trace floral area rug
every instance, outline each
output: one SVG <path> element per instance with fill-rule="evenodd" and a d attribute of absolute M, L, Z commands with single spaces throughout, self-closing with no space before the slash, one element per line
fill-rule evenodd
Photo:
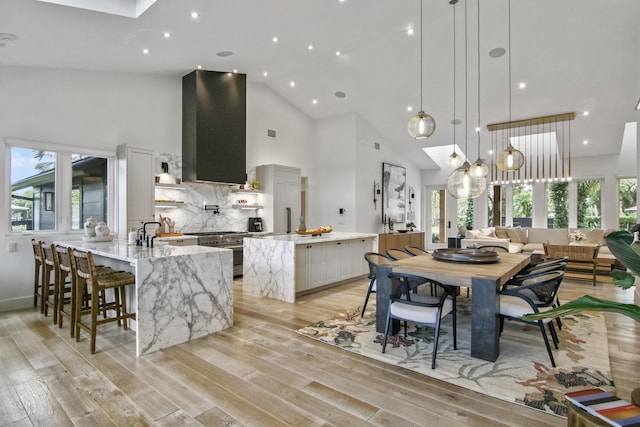
<path fill-rule="evenodd" d="M 506 321 L 500 340 L 500 356 L 494 363 L 470 357 L 471 305 L 469 298 L 459 297 L 458 304 L 457 350 L 453 349 L 452 323 L 449 315 L 442 321 L 435 369 L 431 370 L 431 356 L 435 329 L 408 324 L 408 335 L 405 340 L 401 327 L 400 335 L 389 338 L 385 354 L 381 353 L 383 335 L 375 331 L 375 308 L 366 312 L 364 317 L 359 317 L 360 309 L 349 310 L 330 319 L 318 322 L 296 331 L 300 334 L 378 360 L 403 367 L 437 379 L 500 399 L 524 405 L 563 417 L 567 417 L 567 403 L 563 397 L 566 392 L 598 387 L 613 391 L 613 380 L 610 372 L 606 328 L 603 317 L 595 314 L 579 314 L 562 318 L 562 330 L 558 331 L 560 343 L 558 350 L 552 348 L 557 367 L 552 367 L 539 329 L 535 326 L 513 321 Z"/>

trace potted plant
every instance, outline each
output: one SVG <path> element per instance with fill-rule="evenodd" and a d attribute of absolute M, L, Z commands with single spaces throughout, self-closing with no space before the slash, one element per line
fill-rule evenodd
<path fill-rule="evenodd" d="M 618 231 L 610 234 L 606 237 L 607 245 L 614 256 L 628 271 L 614 269 L 611 273 L 615 285 L 624 289 L 634 286 L 636 277 L 640 277 L 640 241 L 634 241 L 634 235 L 625 231 Z M 581 311 L 603 311 L 620 313 L 640 322 L 640 306 L 633 304 L 627 304 L 601 299 L 589 295 L 585 295 L 551 310 L 534 314 L 529 314 L 522 317 L 528 320 L 539 320 L 545 318 L 553 318 Z M 634 231 L 640 230 L 640 224 L 634 227 Z"/>

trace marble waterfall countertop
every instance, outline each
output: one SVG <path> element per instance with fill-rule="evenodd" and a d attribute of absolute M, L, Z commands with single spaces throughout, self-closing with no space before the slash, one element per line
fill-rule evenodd
<path fill-rule="evenodd" d="M 232 250 L 199 246 L 157 246 L 152 248 L 130 245 L 126 241 L 117 239 L 109 242 L 62 241 L 53 243 L 93 253 L 97 263 L 110 265 L 120 269 L 132 271 L 136 277 L 133 298 L 127 298 L 129 307 L 136 307 L 137 318 L 133 327 L 136 331 L 136 354 L 139 356 L 216 332 L 233 326 L 233 271 Z"/>
<path fill-rule="evenodd" d="M 377 249 L 377 234 L 345 232 L 331 232 L 320 236 L 289 234 L 285 235 L 272 235 L 248 237 L 243 239 L 243 291 L 249 294 L 263 296 L 293 303 L 296 297 L 296 293 L 301 290 L 301 282 L 304 280 L 300 277 L 302 264 L 302 260 L 296 260 L 296 249 L 304 250 L 304 245 L 354 241 L 362 239 L 370 243 L 357 254 L 358 260 L 362 260 L 365 252 Z M 360 275 L 357 270 L 353 275 Z"/>

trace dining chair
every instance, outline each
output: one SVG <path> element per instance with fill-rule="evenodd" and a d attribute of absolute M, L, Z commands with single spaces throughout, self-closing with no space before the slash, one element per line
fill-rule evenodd
<path fill-rule="evenodd" d="M 368 264 L 369 270 L 368 279 L 369 277 L 370 281 L 361 313 L 361 317 L 363 317 L 365 312 L 368 301 L 371 293 L 376 293 L 376 267 L 381 263 L 387 261 L 392 261 L 390 258 L 383 254 L 374 252 L 366 252 L 364 257 Z"/>
<path fill-rule="evenodd" d="M 479 246 L 475 249 L 478 249 L 490 251 L 500 253 L 509 253 L 508 249 L 503 246 L 495 245 L 482 245 L 484 246 Z"/>
<path fill-rule="evenodd" d="M 559 257 L 531 263 L 522 269 L 518 274 L 526 274 L 535 269 L 544 268 L 548 266 L 553 266 L 562 263 L 566 263 L 570 260 L 568 256 Z"/>
<path fill-rule="evenodd" d="M 402 259 L 409 258 L 415 256 L 414 254 L 406 251 L 402 249 L 394 248 L 390 248 L 386 250 L 386 255 L 390 258 L 395 261 Z"/>
<path fill-rule="evenodd" d="M 430 254 L 427 250 L 411 245 L 406 245 L 404 249 L 407 252 L 415 256 L 421 255 Z"/>
<path fill-rule="evenodd" d="M 431 368 L 435 369 L 435 364 L 441 323 L 441 319 L 450 314 L 452 315 L 453 333 L 453 348 L 457 350 L 456 313 L 456 293 L 454 287 L 441 284 L 428 278 L 404 273 L 392 273 L 388 274 L 394 289 L 399 289 L 398 293 L 391 296 L 390 304 L 388 309 L 382 348 L 382 353 L 385 353 L 391 319 L 404 320 L 404 336 L 407 337 L 407 322 L 412 322 L 418 325 L 429 326 L 435 328 Z M 413 295 L 411 301 L 401 297 L 409 295 L 410 284 L 417 281 L 428 281 L 443 292 L 440 296 L 431 296 L 423 294 Z"/>
<path fill-rule="evenodd" d="M 552 366 L 556 367 L 545 326 L 547 325 L 556 349 L 558 348 L 558 338 L 553 324 L 552 319 L 548 318 L 536 321 L 527 321 L 521 317 L 526 314 L 542 312 L 552 309 L 555 302 L 558 290 L 564 276 L 564 272 L 560 271 L 555 271 L 541 275 L 537 275 L 528 279 L 523 281 L 521 285 L 504 289 L 500 292 L 499 299 L 500 330 L 502 333 L 505 319 L 521 322 L 538 326 L 542 335 Z"/>

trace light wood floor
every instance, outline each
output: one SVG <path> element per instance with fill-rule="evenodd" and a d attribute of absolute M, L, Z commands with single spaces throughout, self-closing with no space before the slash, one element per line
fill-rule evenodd
<path fill-rule="evenodd" d="M 488 397 L 298 336 L 294 330 L 362 303 L 368 281 L 364 279 L 300 298 L 296 305 L 243 295 L 240 280 L 235 284 L 235 324 L 232 329 L 139 358 L 135 357 L 134 336 L 111 325 L 104 325 L 97 341 L 97 353 L 91 356 L 86 334 L 78 344 L 69 338 L 67 328 L 59 329 L 37 311 L 25 310 L 0 314 L 0 425 L 23 426 L 110 426 L 178 425 L 315 426 L 347 426 L 368 425 L 391 426 L 530 426 L 567 425 L 564 419 Z M 640 383 L 640 327 L 623 316 L 608 315 L 610 357 L 619 396 L 628 400 L 630 391 Z M 596 296 L 631 301 L 632 291 L 622 291 L 607 283 L 592 287 L 588 281 L 564 281 L 561 298 L 566 300 L 587 292 Z"/>

